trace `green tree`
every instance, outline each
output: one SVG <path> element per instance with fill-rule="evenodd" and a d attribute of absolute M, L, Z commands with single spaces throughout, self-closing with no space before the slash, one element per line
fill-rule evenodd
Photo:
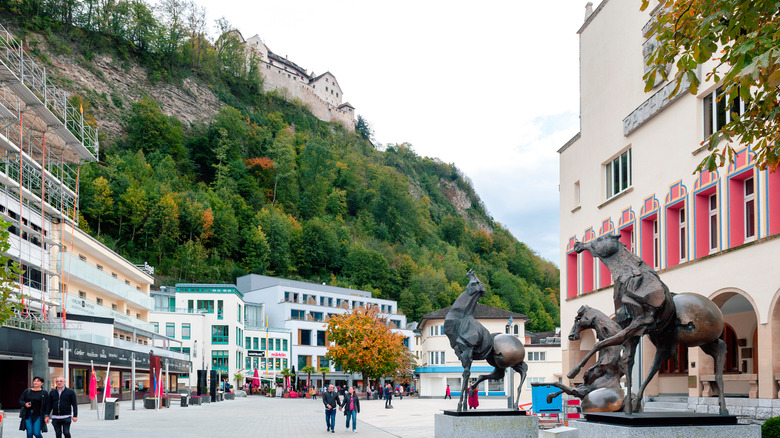
<path fill-rule="evenodd" d="M 358 115 L 355 130 L 363 139 L 367 140 L 372 141 L 374 137 L 374 133 L 373 129 L 371 125 L 362 115 Z"/>
<path fill-rule="evenodd" d="M 780 20 L 777 13 L 780 6 L 777 1 L 723 0 L 663 0 L 648 36 L 657 38 L 658 43 L 648 59 L 649 70 L 645 77 L 647 92 L 653 88 L 658 76 L 667 81 L 669 74 L 668 65 L 674 65 L 677 69 L 672 79 L 679 89 L 684 80 L 690 81 L 689 91 L 695 95 L 701 80 L 696 73 L 701 67 L 705 68 L 705 79 L 720 83 L 726 102 L 734 102 L 740 99 L 746 103 L 745 114 L 734 118 L 702 143 L 708 144 L 709 155 L 699 164 L 698 169 L 713 170 L 732 161 L 735 156 L 735 144 L 748 144 L 756 153 L 758 167 L 776 170 L 780 161 L 780 101 L 777 96 L 780 83 Z M 643 0 L 642 9 L 648 8 L 649 0 Z"/>
<path fill-rule="evenodd" d="M 172 117 L 164 116 L 157 102 L 150 98 L 146 97 L 132 104 L 131 113 L 126 125 L 130 145 L 138 149 L 170 155 L 177 161 L 183 160 L 187 155 L 183 146 L 183 133 L 181 122 Z"/>
<path fill-rule="evenodd" d="M 310 386 L 311 384 L 311 375 L 312 373 L 316 373 L 317 371 L 313 366 L 307 365 L 299 370 L 299 371 L 307 374 L 307 381 Z M 324 377 L 323 380 L 324 382 Z"/>
<path fill-rule="evenodd" d="M 9 240 L 10 234 L 8 230 L 10 224 L 0 220 L 0 325 L 10 318 L 17 312 L 21 310 L 21 304 L 15 293 L 16 289 L 16 282 L 21 274 L 21 269 L 18 263 L 13 261 L 10 257 L 6 256 L 11 246 Z"/>
<path fill-rule="evenodd" d="M 89 213 L 96 217 L 98 222 L 97 235 L 99 237 L 101 233 L 101 225 L 104 215 L 112 211 L 113 202 L 112 192 L 108 180 L 101 176 L 93 180 L 93 197 Z"/>

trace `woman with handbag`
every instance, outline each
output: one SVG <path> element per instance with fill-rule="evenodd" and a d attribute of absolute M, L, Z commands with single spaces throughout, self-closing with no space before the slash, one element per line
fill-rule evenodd
<path fill-rule="evenodd" d="M 346 429 L 349 431 L 350 419 L 352 423 L 352 433 L 356 432 L 357 413 L 360 411 L 360 405 L 358 396 L 355 392 L 354 387 L 350 386 L 347 392 L 344 397 L 342 407 L 344 409 L 344 413 L 346 417 Z"/>
<path fill-rule="evenodd" d="M 20 415 L 21 421 L 20 426 L 20 430 L 25 430 L 27 434 L 27 438 L 42 438 L 42 432 L 47 432 L 46 424 L 49 418 L 44 416 L 48 411 L 48 392 L 42 389 L 44 382 L 43 378 L 36 376 L 33 380 L 32 388 L 25 389 L 19 401 L 21 408 Z"/>

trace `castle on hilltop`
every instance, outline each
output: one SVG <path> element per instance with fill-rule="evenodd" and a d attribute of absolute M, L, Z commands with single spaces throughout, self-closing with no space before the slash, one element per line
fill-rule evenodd
<path fill-rule="evenodd" d="M 355 109 L 349 102 L 342 103 L 343 95 L 342 89 L 333 74 L 328 72 L 318 75 L 308 73 L 306 69 L 287 59 L 272 52 L 258 35 L 245 40 L 239 31 L 235 30 L 234 34 L 244 46 L 246 50 L 251 50 L 257 57 L 259 64 L 259 69 L 263 77 L 263 87 L 265 91 L 277 90 L 288 100 L 297 99 L 309 108 L 313 115 L 323 121 L 340 123 L 353 132 L 356 126 Z"/>

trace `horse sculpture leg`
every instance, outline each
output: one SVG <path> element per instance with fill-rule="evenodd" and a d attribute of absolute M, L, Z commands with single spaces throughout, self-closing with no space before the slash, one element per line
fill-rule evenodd
<path fill-rule="evenodd" d="M 624 413 L 630 416 L 633 412 L 632 392 L 632 371 L 634 363 L 634 359 L 636 350 L 640 337 L 631 337 L 624 342 L 623 356 L 622 360 L 624 361 L 626 384 L 626 393 L 624 399 Z M 641 399 L 637 399 L 636 403 L 641 403 Z"/>
<path fill-rule="evenodd" d="M 653 363 L 645 379 L 642 383 L 640 387 L 633 406 L 632 407 L 634 411 L 638 411 L 641 406 L 641 402 L 645 388 L 660 369 L 664 361 L 673 356 L 673 352 L 676 352 L 677 348 L 677 344 L 667 344 L 661 343 L 655 347 L 657 348 Z"/>
<path fill-rule="evenodd" d="M 466 403 L 466 389 L 467 389 L 470 377 L 470 369 L 472 362 L 472 349 L 463 349 L 461 357 L 460 355 L 463 368 L 461 391 L 458 404 L 457 411 L 462 412 L 467 408 Z"/>
<path fill-rule="evenodd" d="M 520 398 L 521 390 L 527 375 L 528 366 L 526 362 L 524 361 L 517 365 L 512 367 L 520 376 L 520 382 L 517 389 L 517 394 L 513 408 L 515 410 L 519 410 L 518 402 Z"/>
<path fill-rule="evenodd" d="M 472 389 L 476 388 L 479 384 L 485 380 L 497 380 L 503 378 L 505 374 L 505 369 L 495 366 L 493 372 L 489 374 L 479 376 L 475 383 L 471 385 Z"/>
<path fill-rule="evenodd" d="M 700 347 L 705 353 L 713 357 L 715 364 L 715 370 L 716 382 L 718 386 L 718 395 L 721 415 L 728 415 L 728 411 L 725 402 L 723 376 L 723 370 L 725 362 L 726 350 L 726 345 L 724 341 L 720 339 L 717 339 L 709 344 L 704 345 Z"/>

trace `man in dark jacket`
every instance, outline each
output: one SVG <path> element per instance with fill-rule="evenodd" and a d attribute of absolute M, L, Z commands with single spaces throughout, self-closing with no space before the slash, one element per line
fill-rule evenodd
<path fill-rule="evenodd" d="M 63 434 L 65 438 L 71 438 L 70 429 L 71 421 L 76 422 L 78 413 L 78 406 L 76 394 L 72 389 L 66 387 L 64 377 L 58 376 L 55 380 L 56 387 L 49 392 L 49 412 L 45 415 L 50 418 L 52 424 L 55 432 L 56 438 L 62 438 Z"/>
<path fill-rule="evenodd" d="M 334 385 L 330 384 L 327 391 L 323 393 L 322 399 L 326 409 L 325 412 L 327 431 L 335 434 L 335 422 L 336 408 L 342 409 L 340 407 L 341 404 L 338 393 L 334 389 Z"/>

